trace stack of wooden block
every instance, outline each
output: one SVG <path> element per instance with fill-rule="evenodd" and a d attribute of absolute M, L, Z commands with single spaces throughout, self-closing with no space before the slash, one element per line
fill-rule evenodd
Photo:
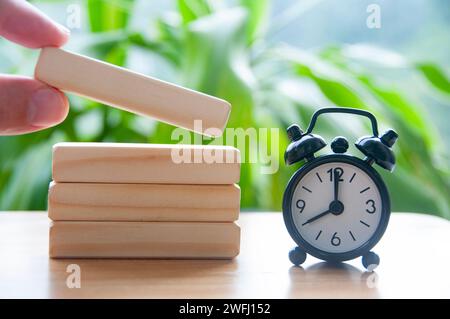
<path fill-rule="evenodd" d="M 240 188 L 236 185 L 240 176 L 239 151 L 233 147 L 217 146 L 135 144 L 96 143 L 58 143 L 53 148 L 53 180 L 50 185 L 48 203 L 49 217 L 53 221 L 50 230 L 50 256 L 54 258 L 233 258 L 239 253 L 240 241 L 240 230 L 234 221 L 238 220 L 240 204 Z M 214 155 L 214 163 L 207 159 Z"/>

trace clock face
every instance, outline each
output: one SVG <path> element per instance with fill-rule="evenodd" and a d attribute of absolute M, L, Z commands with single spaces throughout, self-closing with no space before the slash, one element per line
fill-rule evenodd
<path fill-rule="evenodd" d="M 380 190 L 375 182 L 367 172 L 353 164 L 345 162 L 326 162 L 311 169 L 299 180 L 293 191 L 290 210 L 295 227 L 303 239 L 313 247 L 327 253 L 344 253 L 357 249 L 369 241 L 376 232 L 381 221 L 384 209 Z"/>

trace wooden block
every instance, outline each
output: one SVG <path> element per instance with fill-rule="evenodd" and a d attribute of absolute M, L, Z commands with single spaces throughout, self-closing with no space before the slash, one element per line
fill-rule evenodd
<path fill-rule="evenodd" d="M 51 220 L 58 221 L 181 221 L 230 222 L 238 220 L 240 205 L 240 188 L 236 185 L 185 185 L 163 184 L 125 184 L 71 183 L 56 183 L 52 182 L 49 187 L 48 206 L 48 213 Z"/>
<path fill-rule="evenodd" d="M 74 93 L 133 113 L 149 116 L 161 121 L 201 133 L 208 128 L 218 128 L 216 133 L 211 131 L 208 135 L 216 136 L 221 135 L 228 119 L 231 108 L 230 104 L 223 100 L 201 93 L 121 68 L 107 63 L 52 47 L 42 48 L 35 70 L 35 78 L 61 90 Z M 194 120 L 202 120 L 201 127 L 194 127 Z"/>
<path fill-rule="evenodd" d="M 70 222 L 58 221 L 52 223 L 50 230 L 50 238 L 49 251 L 50 257 L 57 258 L 197 258 L 232 258 L 238 255 L 240 244 L 240 228 L 234 223 L 171 222 Z"/>
<path fill-rule="evenodd" d="M 67 182 L 120 183 L 151 183 L 174 184 L 233 184 L 238 182 L 240 177 L 239 150 L 226 146 L 174 145 L 150 144 L 90 143 L 58 143 L 53 146 L 53 180 L 57 182 Z M 195 164 L 196 156 L 209 158 L 211 152 L 219 155 L 221 163 L 210 163 L 203 160 Z M 179 154 L 188 154 L 190 163 L 183 163 L 178 159 Z"/>

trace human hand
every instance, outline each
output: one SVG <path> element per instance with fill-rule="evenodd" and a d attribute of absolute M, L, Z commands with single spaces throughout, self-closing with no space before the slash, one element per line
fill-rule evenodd
<path fill-rule="evenodd" d="M 58 124 L 64 120 L 68 113 L 68 101 L 65 95 L 60 91 L 32 78 L 21 76 L 6 75 L 0 74 L 0 135 L 9 135 L 22 134 L 37 131 Z M 69 37 L 69 30 L 54 22 L 26 1 L 22 0 L 0 0 L 0 36 L 29 48 L 39 48 L 49 46 L 59 47 L 66 43 Z"/>

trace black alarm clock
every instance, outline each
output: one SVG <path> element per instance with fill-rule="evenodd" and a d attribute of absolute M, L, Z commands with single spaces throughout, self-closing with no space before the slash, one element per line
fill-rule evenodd
<path fill-rule="evenodd" d="M 376 117 L 369 112 L 359 109 L 334 107 L 320 109 L 314 113 L 306 132 L 302 132 L 298 125 L 291 125 L 286 131 L 291 142 L 285 153 L 285 161 L 288 166 L 301 161 L 306 161 L 294 174 L 289 181 L 284 194 L 283 205 L 283 215 L 285 224 L 290 235 L 298 246 L 289 252 L 289 257 L 292 263 L 298 266 L 305 261 L 307 254 L 329 262 L 341 262 L 362 256 L 363 267 L 373 270 L 379 263 L 379 257 L 371 250 L 382 237 L 387 227 L 390 215 L 390 199 L 385 183 L 372 165 L 375 163 L 385 169 L 392 172 L 395 166 L 395 158 L 391 148 L 399 136 L 392 128 L 379 137 Z M 355 144 L 356 148 L 366 156 L 362 159 L 351 155 L 345 154 L 349 145 L 347 140 L 341 136 L 334 138 L 330 146 L 334 153 L 315 157 L 315 153 L 325 147 L 326 143 L 323 138 L 312 133 L 318 117 L 325 113 L 347 113 L 366 117 L 370 119 L 372 127 L 372 136 L 361 137 Z"/>

